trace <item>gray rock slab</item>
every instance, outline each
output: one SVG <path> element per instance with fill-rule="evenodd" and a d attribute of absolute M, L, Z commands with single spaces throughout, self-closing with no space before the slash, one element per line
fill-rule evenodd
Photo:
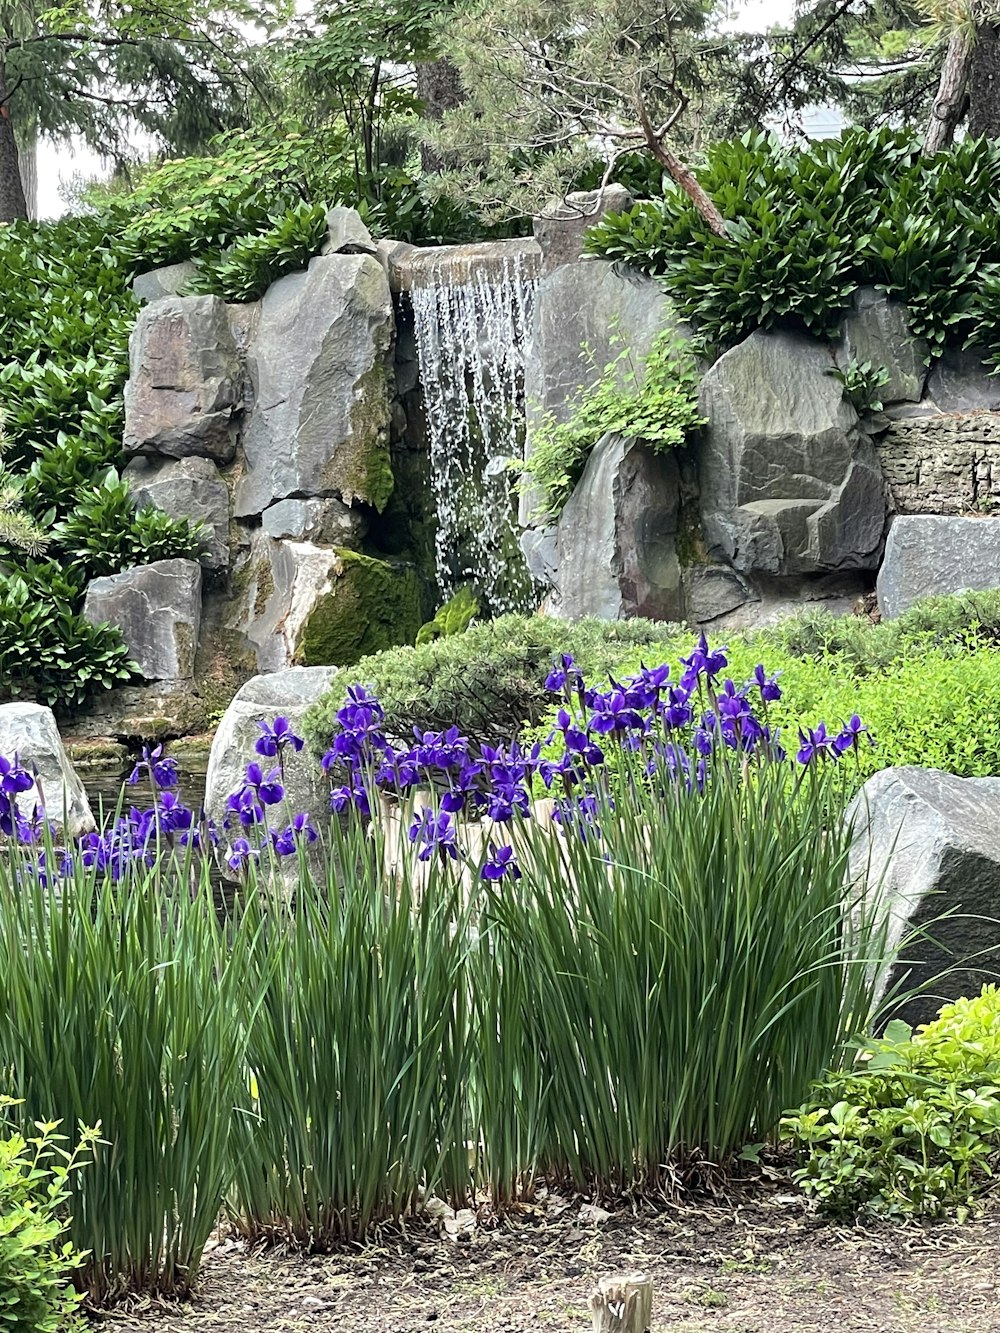
<path fill-rule="evenodd" d="M 322 249 L 322 254 L 353 253 L 376 255 L 378 251 L 376 244 L 356 209 L 344 206 L 336 206 L 328 210 L 326 217 L 328 235 Z"/>
<path fill-rule="evenodd" d="M 821 343 L 792 332 L 755 333 L 721 357 L 703 377 L 699 402 L 707 424 L 698 446 L 702 517 L 709 554 L 745 573 L 755 571 L 775 575 L 818 573 L 833 570 L 875 568 L 881 551 L 886 512 L 885 487 L 875 448 L 833 374 L 833 356 Z"/>
<path fill-rule="evenodd" d="M 390 403 L 388 381 L 393 330 L 392 302 L 386 275 L 378 261 L 369 255 L 339 254 L 312 259 L 307 272 L 288 275 L 269 288 L 261 303 L 259 321 L 246 357 L 255 403 L 245 422 L 242 444 L 247 469 L 236 489 L 234 511 L 237 518 L 258 515 L 274 503 L 287 498 L 338 497 L 348 505 L 357 500 L 381 506 L 388 496 Z"/>
<path fill-rule="evenodd" d="M 142 676 L 147 680 L 187 679 L 194 676 L 194 663 L 200 625 L 202 570 L 197 560 L 171 559 L 136 567 L 115 575 L 92 580 L 87 588 L 83 612 L 85 618 L 93 624 L 107 623 L 119 629 Z"/>
<path fill-rule="evenodd" d="M 139 456 L 128 463 L 124 475 L 138 506 L 151 505 L 172 516 L 203 525 L 207 535 L 206 545 L 200 560 L 206 570 L 219 570 L 229 565 L 229 491 L 216 466 L 210 459 L 194 457 L 175 460 L 153 459 Z"/>
<path fill-rule="evenodd" d="M 680 570 L 675 547 L 678 507 L 678 469 L 672 454 L 657 454 L 640 443 L 609 434 L 594 448 L 580 482 L 562 512 L 557 527 L 558 569 L 555 581 L 557 613 L 568 620 L 590 615 L 612 620 L 638 616 L 656 619 L 679 619 L 682 607 Z"/>
<path fill-rule="evenodd" d="M 749 603 L 757 600 L 754 590 L 736 571 L 726 566 L 692 565 L 683 568 L 681 575 L 684 619 L 693 624 L 706 625 L 730 615 Z"/>
<path fill-rule="evenodd" d="M 929 1021 L 944 1000 L 978 993 L 983 983 L 1000 979 L 1000 778 L 962 778 L 933 769 L 903 767 L 884 769 L 867 781 L 847 814 L 856 829 L 849 863 L 853 880 L 866 884 L 870 902 L 875 901 L 893 949 L 916 932 L 926 932 L 906 944 L 898 961 L 881 975 L 881 984 L 889 990 L 927 988 L 928 993 L 896 1007 L 897 1015 L 912 1023 Z"/>
<path fill-rule="evenodd" d="M 136 276 L 131 284 L 133 293 L 141 303 L 148 304 L 168 296 L 179 295 L 197 273 L 197 265 L 188 259 L 174 264 L 161 267 Z"/>
<path fill-rule="evenodd" d="M 46 818 L 70 839 L 95 829 L 95 822 L 83 786 L 66 753 L 51 709 L 32 702 L 15 702 L 0 706 L 0 755 L 13 760 L 15 753 L 23 766 L 36 774 L 35 786 L 16 797 L 18 811 L 29 819 L 38 805 L 44 807 Z"/>
<path fill-rule="evenodd" d="M 305 541 L 323 545 L 354 547 L 358 545 L 368 527 L 362 515 L 336 498 L 307 500 L 293 499 L 280 501 L 264 511 L 261 521 L 263 531 L 272 538 Z"/>
<path fill-rule="evenodd" d="M 276 540 L 259 530 L 253 537 L 250 549 L 238 573 L 243 592 L 234 610 L 233 628 L 253 647 L 260 672 L 281 671 L 294 665 L 302 633 L 319 601 L 331 593 L 342 571 L 342 561 L 335 550 L 304 541 Z"/>
<path fill-rule="evenodd" d="M 178 458 L 196 455 L 227 463 L 235 452 L 234 415 L 242 405 L 242 370 L 225 303 L 215 296 L 184 297 L 170 296 L 142 309 L 129 339 L 129 377 L 125 389 L 125 450 Z"/>
<path fill-rule="evenodd" d="M 972 590 L 1000 588 L 1000 520 L 993 518 L 976 518 L 935 515 L 900 515 L 893 520 L 886 544 L 885 554 L 877 579 L 877 597 L 882 616 L 887 619 L 897 616 L 921 598 Z"/>
<path fill-rule="evenodd" d="M 234 696 L 220 723 L 213 740 L 207 772 L 205 807 L 207 815 L 221 825 L 225 817 L 227 797 L 243 785 L 247 763 L 257 760 L 266 770 L 278 761 L 257 756 L 254 746 L 261 735 L 260 721 L 272 723 L 277 715 L 286 717 L 297 734 L 301 735 L 302 721 L 306 713 L 328 689 L 339 671 L 332 666 L 288 668 L 249 679 Z M 283 782 L 286 793 L 285 807 L 276 807 L 277 818 L 285 824 L 293 813 L 307 811 L 318 830 L 328 823 L 330 785 L 318 758 L 306 747 L 300 752 L 289 749 L 284 756 Z"/>
<path fill-rule="evenodd" d="M 844 318 L 842 338 L 836 354 L 837 365 L 845 371 L 852 360 L 861 363 L 870 362 L 874 370 L 883 368 L 889 372 L 889 380 L 878 392 L 883 404 L 920 401 L 928 374 L 929 352 L 926 342 L 911 338 L 906 307 L 873 288 L 861 288 L 855 298 L 855 309 Z"/>
<path fill-rule="evenodd" d="M 932 369 L 927 382 L 927 395 L 942 412 L 1000 411 L 1000 376 L 990 374 L 990 369 L 974 351 L 948 348 Z"/>
<path fill-rule="evenodd" d="M 623 186 L 614 182 L 602 190 L 569 193 L 564 199 L 553 199 L 533 221 L 533 234 L 542 254 L 542 273 L 548 273 L 564 264 L 575 262 L 583 257 L 587 230 L 608 214 L 625 212 L 633 206 L 632 194 Z"/>

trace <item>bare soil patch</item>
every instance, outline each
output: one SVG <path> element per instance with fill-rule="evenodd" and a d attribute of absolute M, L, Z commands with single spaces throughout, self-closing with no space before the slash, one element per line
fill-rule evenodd
<path fill-rule="evenodd" d="M 578 1201 L 555 1217 L 540 1207 L 457 1240 L 443 1238 L 423 1220 L 363 1248 L 323 1256 L 248 1249 L 222 1237 L 206 1259 L 197 1298 L 183 1306 L 141 1304 L 100 1321 L 110 1333 L 297 1333 L 307 1330 L 341 1330 L 345 1333 L 533 1333 L 541 1330 L 585 1333 L 590 1327 L 588 1299 L 599 1275 L 642 1268 L 655 1276 L 654 1333 L 1000 1333 L 1000 1214 L 995 1210 L 969 1224 L 887 1225 L 872 1229 L 832 1226 L 811 1216 L 800 1199 L 778 1193 L 761 1199 L 759 1194 L 718 1205 L 618 1212 L 597 1224 L 581 1220 Z"/>

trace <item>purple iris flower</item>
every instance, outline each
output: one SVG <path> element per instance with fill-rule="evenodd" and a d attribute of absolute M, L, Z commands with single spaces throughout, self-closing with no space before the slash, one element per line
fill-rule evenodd
<path fill-rule="evenodd" d="M 164 757 L 162 743 L 152 748 L 145 746 L 128 779 L 130 785 L 138 784 L 145 773 L 149 775 L 155 787 L 159 789 L 167 789 L 176 786 L 178 781 L 178 773 L 176 761 L 170 757 Z"/>
<path fill-rule="evenodd" d="M 21 764 L 16 751 L 11 761 L 0 754 L 0 793 L 8 797 L 15 797 L 19 794 L 29 790 L 34 785 L 34 776 Z"/>
<path fill-rule="evenodd" d="M 844 724 L 842 730 L 832 741 L 832 748 L 838 756 L 843 755 L 847 750 L 857 748 L 863 735 L 868 735 L 869 743 L 874 744 L 868 727 L 864 725 L 859 715 L 853 714 L 849 720 Z"/>
<path fill-rule="evenodd" d="M 600 735 L 635 729 L 645 731 L 648 725 L 640 712 L 629 704 L 624 692 L 617 690 L 608 694 L 595 696 L 593 705 L 594 711 L 589 721 L 589 729 Z"/>
<path fill-rule="evenodd" d="M 425 807 L 414 821 L 409 830 L 408 835 L 410 841 L 419 847 L 418 857 L 419 861 L 428 861 L 436 850 L 443 859 L 447 858 L 456 859 L 460 856 L 456 838 L 456 831 L 450 815 L 446 811 L 438 815 Z"/>
<path fill-rule="evenodd" d="M 782 693 L 777 681 L 777 675 L 768 677 L 763 665 L 759 664 L 754 668 L 753 681 L 759 689 L 761 697 L 764 702 L 773 702 L 781 699 Z"/>
<path fill-rule="evenodd" d="M 278 768 L 274 768 L 265 776 L 260 766 L 255 762 L 251 762 L 246 768 L 246 787 L 252 789 L 260 803 L 265 806 L 278 804 L 284 797 L 284 789 L 280 781 L 280 772 Z"/>
<path fill-rule="evenodd" d="M 557 664 L 546 678 L 545 685 L 546 690 L 553 692 L 560 692 L 569 689 L 578 689 L 582 683 L 582 672 L 575 666 L 574 659 L 571 654 L 562 654 Z"/>
<path fill-rule="evenodd" d="M 245 837 L 238 837 L 233 842 L 231 852 L 227 859 L 227 863 L 231 869 L 239 871 L 245 869 L 251 861 L 259 861 L 259 852 L 251 846 L 250 842 Z"/>
<path fill-rule="evenodd" d="M 489 857 L 483 865 L 481 876 L 483 880 L 495 882 L 509 876 L 516 880 L 522 878 L 522 873 L 516 861 L 513 848 L 509 846 L 502 846 L 495 849 L 491 843 Z"/>
<path fill-rule="evenodd" d="M 299 753 L 303 748 L 304 740 L 294 733 L 287 718 L 283 716 L 277 716 L 271 724 L 263 720 L 257 721 L 262 733 L 255 743 L 255 751 L 263 757 L 272 758 L 276 757 L 289 747 Z"/>
<path fill-rule="evenodd" d="M 797 759 L 800 764 L 807 765 L 832 750 L 833 746 L 833 739 L 827 733 L 825 723 L 821 722 L 815 729 L 799 730 L 800 747 L 797 754 Z"/>
<path fill-rule="evenodd" d="M 280 832 L 272 831 L 271 838 L 274 849 L 279 856 L 285 856 L 295 854 L 298 845 L 304 840 L 308 844 L 315 842 L 318 836 L 316 831 L 309 822 L 308 812 L 300 812 L 295 815 L 290 825 Z"/>
<path fill-rule="evenodd" d="M 680 660 L 687 670 L 681 684 L 688 689 L 693 688 L 700 676 L 704 675 L 711 684 L 728 664 L 728 660 L 725 649 L 711 651 L 705 633 L 701 632 L 697 646 L 689 657 Z"/>

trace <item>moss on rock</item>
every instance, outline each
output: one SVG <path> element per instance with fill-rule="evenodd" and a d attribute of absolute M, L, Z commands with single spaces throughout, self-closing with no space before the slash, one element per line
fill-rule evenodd
<path fill-rule="evenodd" d="M 396 565 L 344 549 L 337 549 L 341 569 L 329 592 L 319 599 L 299 635 L 295 661 L 304 666 L 325 665 L 351 666 L 363 657 L 390 647 L 413 642 L 422 622 L 420 578 L 412 567 Z"/>

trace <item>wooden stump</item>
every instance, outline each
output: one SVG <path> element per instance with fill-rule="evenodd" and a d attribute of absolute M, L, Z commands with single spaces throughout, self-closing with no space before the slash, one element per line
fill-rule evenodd
<path fill-rule="evenodd" d="M 645 1274 L 635 1273 L 602 1277 L 591 1299 L 592 1321 L 592 1333 L 650 1333 L 653 1289 L 652 1278 Z"/>

